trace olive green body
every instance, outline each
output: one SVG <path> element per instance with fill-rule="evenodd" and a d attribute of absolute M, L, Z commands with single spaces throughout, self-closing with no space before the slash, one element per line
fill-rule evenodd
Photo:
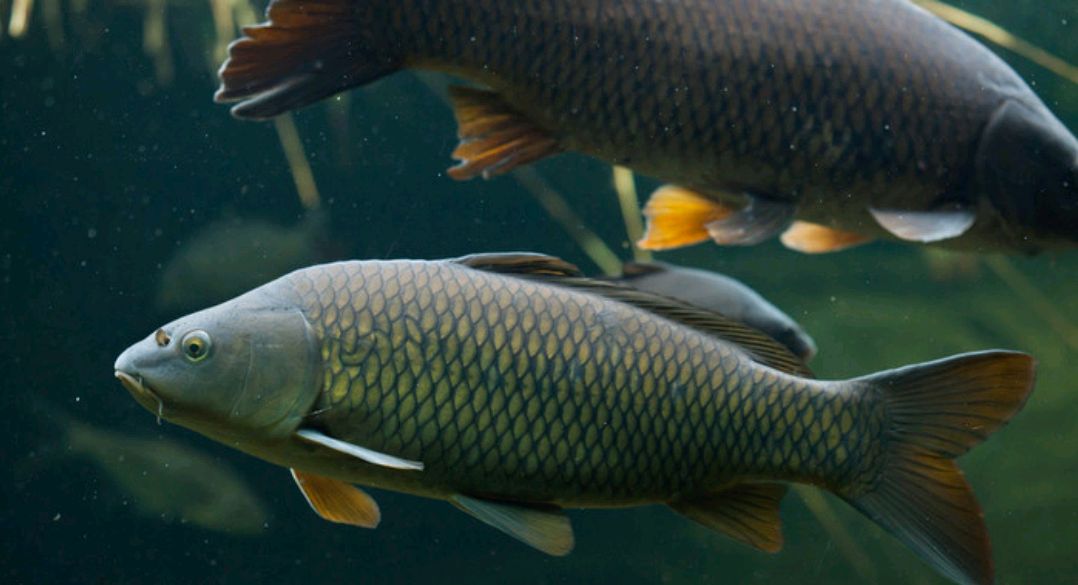
<path fill-rule="evenodd" d="M 341 263 L 301 270 L 270 285 L 296 292 L 320 346 L 323 376 L 320 393 L 305 424 L 341 440 L 425 464 L 422 472 L 387 470 L 323 453 L 327 461 L 306 459 L 299 466 L 352 481 L 437 497 L 456 493 L 575 506 L 617 506 L 670 500 L 752 478 L 811 482 L 849 492 L 874 478 L 881 448 L 882 412 L 855 384 L 821 382 L 787 375 L 756 363 L 735 346 L 628 305 L 554 285 L 475 270 L 449 262 L 394 261 Z"/>
<path fill-rule="evenodd" d="M 1039 112 L 1046 108 L 1012 69 L 983 46 L 906 0 L 435 0 L 402 0 L 389 3 L 365 3 L 359 22 L 389 22 L 392 38 L 370 41 L 401 53 L 406 66 L 451 71 L 490 86 L 567 150 L 579 151 L 715 196 L 744 193 L 798 205 L 797 217 L 869 235 L 893 238 L 870 218 L 868 207 L 921 210 L 954 204 L 980 210 L 974 231 L 948 245 L 1022 246 L 1019 235 L 1001 232 L 997 212 L 984 208 L 975 163 L 979 141 L 990 119 L 1006 100 L 1016 100 Z"/>

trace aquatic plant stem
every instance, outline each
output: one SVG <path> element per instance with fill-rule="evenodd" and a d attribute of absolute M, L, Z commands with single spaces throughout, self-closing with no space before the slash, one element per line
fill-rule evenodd
<path fill-rule="evenodd" d="M 143 25 L 143 48 L 145 53 L 153 59 L 156 80 L 162 85 L 168 85 L 173 81 L 174 71 L 167 34 L 167 0 L 148 0 Z"/>
<path fill-rule="evenodd" d="M 636 261 L 645 262 L 652 260 L 652 255 L 650 251 L 641 249 L 634 244 L 642 239 L 644 230 L 634 175 L 630 169 L 620 166 L 613 166 L 613 183 L 618 199 L 626 229 L 627 236 Z"/>
<path fill-rule="evenodd" d="M 983 37 L 991 42 L 1015 53 L 1078 85 L 1078 68 L 1058 57 L 1016 36 L 990 21 L 945 3 L 934 0 L 914 0 L 915 3 L 940 18 L 953 25 Z"/>
<path fill-rule="evenodd" d="M 19 38 L 23 36 L 28 28 L 30 15 L 32 11 L 33 4 L 33 0 L 14 0 L 11 11 L 9 23 L 8 32 L 13 38 Z"/>
<path fill-rule="evenodd" d="M 845 526 L 838 518 L 832 506 L 817 488 L 806 486 L 796 486 L 796 491 L 810 512 L 820 523 L 829 534 L 836 547 L 849 563 L 861 576 L 865 583 L 877 583 L 877 576 L 875 568 L 872 562 L 853 538 Z"/>
<path fill-rule="evenodd" d="M 235 21 L 239 27 L 252 25 L 256 25 L 261 19 L 257 10 L 250 4 L 249 0 L 231 0 L 231 4 L 235 17 Z"/>
<path fill-rule="evenodd" d="M 1055 305 L 1050 298 L 1042 292 L 1020 271 L 1007 258 L 1000 256 L 989 256 L 984 259 L 985 264 L 1010 288 L 1018 295 L 1029 308 L 1039 315 L 1056 334 L 1073 350 L 1078 351 L 1078 329 Z"/>
<path fill-rule="evenodd" d="M 216 36 L 212 59 L 211 68 L 222 62 L 227 56 L 227 49 L 236 29 L 230 0 L 210 0 L 211 9 L 214 22 Z"/>
<path fill-rule="evenodd" d="M 321 201 L 313 174 L 292 116 L 289 112 L 274 118 L 274 125 L 287 160 L 301 203 L 308 210 L 315 210 L 321 206 Z"/>
<path fill-rule="evenodd" d="M 563 196 L 554 189 L 531 166 L 514 170 L 513 175 L 520 185 L 524 187 L 554 220 L 559 223 L 604 274 L 611 275 L 620 274 L 622 264 L 616 253 L 594 232 L 585 225 L 583 221 L 571 208 Z"/>
<path fill-rule="evenodd" d="M 46 34 L 50 47 L 58 55 L 64 44 L 65 38 L 64 34 L 63 13 L 61 5 L 61 0 L 43 0 L 42 5 L 42 12 L 44 19 Z"/>

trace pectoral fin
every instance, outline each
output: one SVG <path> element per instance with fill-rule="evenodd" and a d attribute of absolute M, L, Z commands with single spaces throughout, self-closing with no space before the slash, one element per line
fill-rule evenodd
<path fill-rule="evenodd" d="M 380 511 L 378 505 L 367 493 L 352 485 L 341 481 L 291 469 L 293 478 L 311 507 L 319 516 L 328 521 L 367 528 L 376 528 L 380 521 Z"/>
<path fill-rule="evenodd" d="M 481 176 L 485 178 L 506 173 L 518 167 L 562 151 L 555 139 L 505 102 L 499 94 L 485 90 L 454 86 L 449 88 L 450 97 L 457 121 L 460 143 L 451 156 L 461 162 L 447 172 L 453 179 L 462 180 Z"/>
<path fill-rule="evenodd" d="M 909 241 L 927 243 L 953 238 L 965 233 L 975 222 L 975 213 L 968 209 L 959 209 L 928 211 L 887 210 L 870 208 L 870 212 L 879 225 L 898 238 Z"/>
<path fill-rule="evenodd" d="M 787 490 L 785 484 L 763 483 L 744 483 L 720 492 L 700 497 L 675 501 L 668 504 L 677 512 L 703 525 L 763 551 L 776 552 L 782 548 L 783 541 L 779 511 L 780 503 Z"/>
<path fill-rule="evenodd" d="M 817 224 L 803 221 L 795 221 L 781 236 L 781 241 L 787 248 L 804 253 L 813 254 L 834 252 L 857 246 L 872 241 L 870 237 Z"/>
<path fill-rule="evenodd" d="M 541 506 L 485 500 L 462 495 L 454 495 L 448 500 L 455 506 L 479 520 L 545 553 L 555 556 L 563 556 L 569 553 L 574 545 L 574 537 L 569 519 L 559 508 L 552 506 Z"/>
<path fill-rule="evenodd" d="M 709 239 L 708 224 L 730 216 L 736 212 L 720 202 L 692 190 L 672 185 L 665 185 L 656 190 L 650 197 L 643 210 L 647 223 L 645 235 L 636 245 L 642 249 L 651 250 L 665 250 L 683 247 L 700 243 Z"/>
<path fill-rule="evenodd" d="M 302 429 L 295 432 L 298 437 L 309 442 L 317 444 L 351 456 L 372 464 L 390 468 L 405 470 L 421 470 L 425 467 L 422 462 L 407 460 L 369 449 L 330 437 L 321 432 L 309 429 Z"/>

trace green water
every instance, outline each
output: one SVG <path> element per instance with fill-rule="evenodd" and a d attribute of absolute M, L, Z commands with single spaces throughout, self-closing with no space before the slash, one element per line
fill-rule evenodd
<path fill-rule="evenodd" d="M 64 39 L 46 34 L 48 1 L 38 0 L 25 38 L 0 37 L 0 356 L 3 449 L 0 581 L 7 583 L 739 583 L 943 583 L 907 550 L 836 499 L 825 496 L 840 535 L 827 530 L 796 494 L 783 504 L 786 546 L 777 556 L 754 552 L 657 507 L 619 511 L 572 511 L 578 548 L 565 559 L 546 558 L 439 502 L 376 491 L 384 522 L 375 532 L 327 524 L 311 513 L 286 472 L 166 423 L 160 426 L 112 379 L 112 362 L 120 350 L 180 313 L 155 305 L 165 267 L 205 226 L 228 216 L 294 224 L 304 215 L 273 125 L 237 122 L 212 101 L 212 24 L 207 2 L 170 2 L 166 21 L 175 78 L 165 85 L 142 48 L 145 0 L 61 2 Z M 721 271 L 746 281 L 802 323 L 821 349 L 812 366 L 823 377 L 845 377 L 971 350 L 1000 347 L 1028 351 L 1039 359 L 1038 385 L 1028 405 L 1010 426 L 961 461 L 985 510 L 1001 583 L 1058 583 L 1078 581 L 1078 497 L 1073 488 L 1078 472 L 1078 256 L 1072 253 L 1030 258 L 930 257 L 920 248 L 881 243 L 830 256 L 801 257 L 774 242 L 748 249 L 720 249 L 710 244 L 660 256 L 664 260 Z M 457 183 L 443 176 L 456 135 L 450 112 L 417 77 L 403 73 L 356 93 L 332 110 L 320 105 L 299 113 L 295 119 L 331 222 L 317 258 L 441 258 L 482 251 L 529 250 L 555 254 L 597 272 L 590 260 L 513 178 Z M 262 499 L 269 517 L 259 535 L 232 535 L 152 514 L 93 460 L 70 453 L 61 420 L 50 408 L 110 430 L 181 443 L 235 469 Z M 568 154 L 537 165 L 538 171 L 570 200 L 575 211 L 626 260 L 632 256 L 610 180 L 610 167 Z M 1073 0 L 995 1 L 959 3 L 1071 61 L 1078 61 L 1078 5 Z M 1009 53 L 1003 53 L 1069 127 L 1078 129 L 1078 88 Z M 197 298 L 199 283 L 180 282 L 173 296 Z M 6 24 L 11 1 L 0 0 L 0 17 Z M 637 185 L 645 195 L 655 184 L 641 177 Z"/>

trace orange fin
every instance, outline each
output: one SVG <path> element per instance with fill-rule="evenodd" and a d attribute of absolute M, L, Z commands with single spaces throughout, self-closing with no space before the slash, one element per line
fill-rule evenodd
<path fill-rule="evenodd" d="M 376 528 L 380 521 L 380 511 L 378 505 L 367 493 L 352 485 L 338 480 L 291 469 L 292 476 L 309 504 L 318 515 L 328 521 L 367 528 Z"/>
<path fill-rule="evenodd" d="M 851 232 L 840 230 L 817 224 L 804 221 L 795 221 L 781 236 L 781 241 L 787 248 L 803 253 L 814 254 L 834 252 L 857 246 L 871 241 L 871 237 Z"/>
<path fill-rule="evenodd" d="M 884 405 L 889 426 L 883 440 L 887 452 L 881 459 L 878 475 L 869 486 L 839 495 L 899 539 L 939 572 L 958 583 L 985 585 L 995 582 L 990 542 L 981 509 L 965 478 L 953 459 L 967 452 L 1005 424 L 1024 404 L 1034 385 L 1035 362 L 1030 356 L 1016 352 L 988 351 L 957 356 L 871 375 L 853 381 L 877 393 Z"/>
<path fill-rule="evenodd" d="M 647 250 L 664 250 L 683 247 L 703 242 L 711 238 L 707 225 L 725 218 L 733 214 L 734 210 L 715 200 L 690 189 L 671 185 L 665 185 L 656 190 L 651 196 L 644 208 L 643 213 L 648 222 L 644 237 L 636 243 L 639 248 Z"/>
<path fill-rule="evenodd" d="M 267 10 L 268 21 L 260 25 L 244 27 L 244 36 L 230 44 L 228 58 L 219 71 L 221 85 L 214 97 L 218 103 L 242 101 L 231 110 L 239 118 L 264 119 L 298 108 L 349 88 L 366 84 L 398 70 L 403 62 L 403 56 L 396 54 L 397 43 L 380 37 L 386 23 L 378 22 L 372 9 L 352 0 L 273 0 Z"/>
<path fill-rule="evenodd" d="M 780 513 L 780 503 L 787 490 L 785 484 L 769 483 L 742 483 L 720 492 L 701 497 L 677 501 L 669 504 L 675 511 L 701 524 L 760 550 L 773 553 L 781 550 L 783 543 Z"/>
<path fill-rule="evenodd" d="M 555 139 L 505 102 L 501 96 L 492 91 L 456 86 L 451 86 L 449 92 L 458 126 L 459 146 L 452 152 L 452 157 L 461 163 L 449 169 L 448 174 L 454 179 L 463 180 L 481 176 L 485 178 L 506 173 L 518 167 L 560 152 L 561 148 Z"/>

